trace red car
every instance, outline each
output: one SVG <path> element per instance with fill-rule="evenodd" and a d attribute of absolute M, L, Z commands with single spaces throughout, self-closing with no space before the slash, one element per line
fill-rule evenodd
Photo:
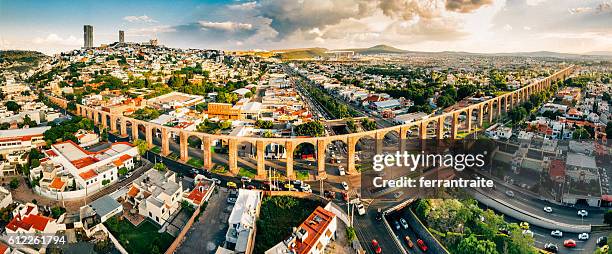
<path fill-rule="evenodd" d="M 382 250 L 377 241 L 378 240 L 373 239 L 371 243 L 372 244 L 372 248 L 376 254 L 378 254 L 382 253 Z"/>
<path fill-rule="evenodd" d="M 417 244 L 422 251 L 425 252 L 427 251 L 428 247 L 427 247 L 422 239 L 417 239 Z"/>
<path fill-rule="evenodd" d="M 344 201 L 349 201 L 349 197 L 347 192 L 342 192 L 342 196 Z"/>
<path fill-rule="evenodd" d="M 572 239 L 567 239 L 569 240 L 565 240 L 564 243 L 564 247 L 571 248 L 577 247 L 576 246 L 576 242 Z"/>

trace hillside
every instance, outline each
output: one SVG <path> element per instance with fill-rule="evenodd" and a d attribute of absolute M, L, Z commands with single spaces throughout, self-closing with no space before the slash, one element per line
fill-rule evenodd
<path fill-rule="evenodd" d="M 42 53 L 34 51 L 6 50 L 8 51 L 0 51 L 0 67 L 5 70 L 23 72 L 21 71 L 26 71 L 35 66 L 43 59 L 48 57 Z"/>
<path fill-rule="evenodd" d="M 301 49 L 296 49 L 276 50 L 272 52 L 278 53 L 282 60 L 287 60 L 311 59 L 313 59 L 319 57 L 323 57 L 327 54 L 324 53 L 329 50 L 322 48 L 303 48 Z"/>
<path fill-rule="evenodd" d="M 366 48 L 341 49 L 346 50 L 353 51 L 357 54 L 362 54 L 366 55 L 371 54 L 400 54 L 410 52 L 408 51 L 396 48 L 391 46 L 385 45 L 377 45 L 372 47 Z"/>

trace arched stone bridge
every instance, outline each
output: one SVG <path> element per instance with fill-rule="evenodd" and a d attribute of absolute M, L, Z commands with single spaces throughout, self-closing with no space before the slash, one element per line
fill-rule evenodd
<path fill-rule="evenodd" d="M 367 137 L 376 139 L 376 153 L 382 152 L 384 136 L 391 132 L 399 133 L 399 150 L 404 151 L 406 144 L 406 139 L 412 137 L 420 139 L 442 139 L 446 137 L 456 139 L 460 131 L 469 132 L 483 126 L 485 119 L 490 123 L 504 112 L 508 111 L 528 99 L 530 95 L 548 89 L 554 81 L 565 80 L 573 71 L 576 67 L 570 66 L 546 78 L 516 90 L 485 101 L 456 110 L 411 123 L 364 132 L 324 137 L 281 138 L 246 137 L 209 134 L 165 126 L 120 115 L 116 115 L 94 108 L 82 105 L 76 105 L 76 114 L 93 120 L 96 125 L 105 128 L 110 128 L 111 132 L 125 136 L 129 135 L 127 125 L 131 126 L 131 135 L 134 140 L 139 138 L 138 132 L 140 128 L 145 130 L 145 139 L 149 146 L 153 146 L 153 132 L 161 133 L 161 147 L 162 155 L 168 155 L 170 151 L 169 139 L 172 132 L 179 137 L 180 160 L 186 162 L 189 158 L 188 149 L 188 139 L 194 137 L 201 139 L 204 167 L 209 170 L 212 166 L 212 158 L 211 143 L 219 140 L 228 145 L 228 159 L 230 173 L 237 174 L 239 170 L 238 165 L 238 144 L 245 142 L 249 143 L 256 148 L 257 176 L 264 179 L 266 175 L 264 152 L 267 145 L 272 143 L 282 145 L 286 150 L 286 177 L 294 178 L 294 170 L 293 151 L 299 145 L 305 143 L 312 144 L 316 149 L 316 156 L 318 176 L 325 177 L 325 150 L 328 144 L 337 141 L 344 142 L 347 146 L 347 170 L 349 174 L 356 173 L 355 166 L 355 148 L 360 139 Z M 50 101 L 63 108 L 67 108 L 67 100 L 51 96 Z"/>

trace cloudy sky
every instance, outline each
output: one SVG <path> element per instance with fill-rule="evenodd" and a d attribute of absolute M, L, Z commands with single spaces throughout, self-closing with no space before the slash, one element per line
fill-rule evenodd
<path fill-rule="evenodd" d="M 165 46 L 187 48 L 249 49 L 269 49 L 311 47 L 325 47 L 331 49 L 372 46 L 378 44 L 386 44 L 407 50 L 430 51 L 507 52 L 546 50 L 550 51 L 580 53 L 592 51 L 612 51 L 612 0 L 315 0 L 197 1 L 40 1 L 30 0 L 16 1 L 0 0 L 0 49 L 34 49 L 50 54 L 80 47 L 83 43 L 83 24 L 94 25 L 94 45 L 118 41 L 118 30 L 124 30 L 127 41 L 138 42 L 156 38 Z"/>

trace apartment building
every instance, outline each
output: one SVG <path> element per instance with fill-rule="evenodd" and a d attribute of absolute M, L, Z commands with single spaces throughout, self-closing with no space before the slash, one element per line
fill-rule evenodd
<path fill-rule="evenodd" d="M 171 171 L 159 171 L 155 169 L 151 169 L 142 175 L 126 188 L 129 188 L 124 197 L 124 200 L 137 209 L 139 214 L 152 220 L 161 225 L 165 223 L 170 219 L 172 214 L 176 212 L 180 207 L 180 202 L 182 198 L 183 189 L 182 182 L 177 178 L 175 173 Z"/>

